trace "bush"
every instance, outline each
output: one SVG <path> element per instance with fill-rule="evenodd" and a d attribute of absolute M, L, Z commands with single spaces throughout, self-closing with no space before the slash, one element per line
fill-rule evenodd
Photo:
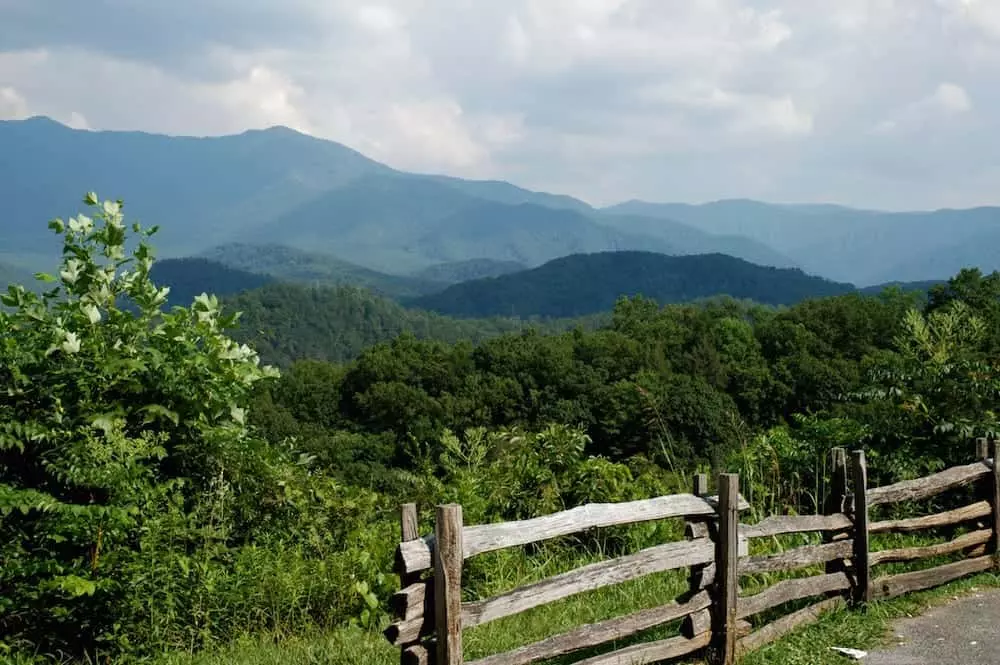
<path fill-rule="evenodd" d="M 0 546 L 0 646 L 48 654 L 145 653 L 171 646 L 190 648 L 262 627 L 280 631 L 284 626 L 336 622 L 369 608 L 371 588 L 386 583 L 366 562 L 377 532 L 359 527 L 376 520 L 377 496 L 345 489 L 312 468 L 310 456 L 259 439 L 245 421 L 254 386 L 278 373 L 259 364 L 256 352 L 225 335 L 238 316 L 222 314 L 215 298 L 202 293 L 190 307 L 161 311 L 168 294 L 149 279 L 153 256 L 147 240 L 156 230 L 131 227 L 138 240 L 131 252 L 121 202 L 103 201 L 90 193 L 85 200 L 93 215 L 51 221 L 50 227 L 64 238 L 63 259 L 58 276 L 38 275 L 51 289 L 39 295 L 14 285 L 3 295 L 0 316 Z"/>

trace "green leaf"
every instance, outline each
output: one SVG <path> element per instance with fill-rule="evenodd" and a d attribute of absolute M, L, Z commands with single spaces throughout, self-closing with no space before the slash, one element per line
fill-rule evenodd
<path fill-rule="evenodd" d="M 58 577 L 53 580 L 56 587 L 74 597 L 78 597 L 84 595 L 93 595 L 96 590 L 96 584 L 91 581 L 75 575 L 69 575 Z"/>
<path fill-rule="evenodd" d="M 156 404 L 152 404 L 141 408 L 140 412 L 145 413 L 144 424 L 152 422 L 159 418 L 167 419 L 176 426 L 179 424 L 179 414 L 161 405 Z"/>

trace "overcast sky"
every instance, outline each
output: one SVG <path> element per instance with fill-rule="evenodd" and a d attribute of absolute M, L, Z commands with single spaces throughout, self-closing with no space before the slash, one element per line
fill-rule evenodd
<path fill-rule="evenodd" d="M 384 0 L 373 4 L 360 0 L 0 0 L 0 120 L 44 114 L 76 127 L 203 135 L 231 133 L 278 124 L 341 142 L 400 169 L 505 179 L 532 188 L 571 194 L 599 205 L 632 198 L 695 202 L 740 196 L 779 201 L 828 201 L 900 209 L 1000 204 L 1000 0 Z"/>

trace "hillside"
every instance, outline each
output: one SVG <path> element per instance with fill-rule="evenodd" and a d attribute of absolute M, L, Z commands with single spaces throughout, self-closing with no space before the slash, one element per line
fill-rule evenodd
<path fill-rule="evenodd" d="M 661 220 L 609 220 L 582 201 L 566 196 L 526 190 L 503 181 L 472 181 L 451 177 L 404 173 L 374 161 L 345 146 L 279 127 L 228 136 L 197 138 L 131 132 L 74 130 L 43 117 L 20 121 L 0 121 L 0 195 L 11 202 L 0 221 L 0 247 L 42 269 L 51 263 L 59 248 L 42 220 L 77 213 L 81 195 L 94 188 L 100 196 L 125 197 L 127 215 L 146 223 L 164 226 L 156 241 L 161 257 L 193 256 L 230 243 L 277 245 L 332 256 L 369 270 L 406 275 L 439 264 L 481 259 L 516 261 L 531 266 L 574 253 L 637 249 L 679 254 L 722 252 L 764 264 L 789 265 L 789 260 L 751 240 L 733 237 L 719 238 L 681 223 L 664 224 Z M 350 278 L 389 294 L 408 291 L 398 284 L 377 286 L 379 278 L 350 271 Z M 340 281 L 339 268 L 333 268 L 333 281 Z"/>
<path fill-rule="evenodd" d="M 227 310 L 243 312 L 235 338 L 254 345 L 265 362 L 286 366 L 297 360 L 308 359 L 342 362 L 354 359 L 364 350 L 380 342 L 388 341 L 407 331 L 418 338 L 454 342 L 465 340 L 476 342 L 505 333 L 534 328 L 551 331 L 568 329 L 577 325 L 594 328 L 605 319 L 604 315 L 569 321 L 528 321 L 500 318 L 477 320 L 462 320 L 406 308 L 393 301 L 379 297 L 366 290 L 352 287 L 311 287 L 302 285 L 276 283 L 224 299 Z"/>
<path fill-rule="evenodd" d="M 256 245 L 241 243 L 229 243 L 208 249 L 201 256 L 231 267 L 250 272 L 270 275 L 281 281 L 305 283 L 315 285 L 349 285 L 363 287 L 376 293 L 391 297 L 415 296 L 439 291 L 448 284 L 458 280 L 436 280 L 432 277 L 423 275 L 405 276 L 394 275 L 371 270 L 329 255 L 301 250 L 278 244 Z"/>
<path fill-rule="evenodd" d="M 6 291 L 8 284 L 17 283 L 27 287 L 32 286 L 28 281 L 34 282 L 33 277 L 25 271 L 13 266 L 2 263 L 0 263 L 0 291 Z"/>
<path fill-rule="evenodd" d="M 415 273 L 412 277 L 430 280 L 436 283 L 452 284 L 464 281 L 489 277 L 494 277 L 524 270 L 528 268 L 525 264 L 515 261 L 505 261 L 490 259 L 479 258 L 460 261 L 436 264 Z"/>
<path fill-rule="evenodd" d="M 664 303 L 684 302 L 717 295 L 725 295 L 771 305 L 790 304 L 809 298 L 841 294 L 854 290 L 853 285 L 836 283 L 806 274 L 799 270 L 764 267 L 720 254 L 685 256 L 667 256 L 650 252 L 624 251 L 576 255 L 557 259 L 535 269 L 488 279 L 476 280 L 454 285 L 439 293 L 410 300 L 411 305 L 454 316 L 530 316 L 571 317 L 611 309 L 620 296 L 642 295 Z"/>
<path fill-rule="evenodd" d="M 275 281 L 272 277 L 229 267 L 220 263 L 203 258 L 184 258 L 182 259 L 167 259 L 156 261 L 150 271 L 150 278 L 159 285 L 169 287 L 168 306 L 178 305 L 189 306 L 195 297 L 203 293 L 210 293 L 220 298 L 245 291 L 259 288 Z"/>
<path fill-rule="evenodd" d="M 636 215 L 674 220 L 713 234 L 743 236 L 758 241 L 791 258 L 807 272 L 866 286 L 895 281 L 943 280 L 965 267 L 979 267 L 986 273 L 1000 268 L 1000 208 L 985 207 L 962 210 L 940 210 L 929 212 L 885 212 L 854 209 L 835 205 L 778 205 L 746 200 L 726 200 L 699 205 L 631 201 L 604 209 L 606 215 Z"/>

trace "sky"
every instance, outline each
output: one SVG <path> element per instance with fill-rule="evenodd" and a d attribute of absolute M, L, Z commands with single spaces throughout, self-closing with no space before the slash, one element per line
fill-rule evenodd
<path fill-rule="evenodd" d="M 184 135 L 218 135 L 281 124 L 342 143 L 404 170 L 507 180 L 530 188 L 574 195 L 598 206 L 629 199 L 696 202 L 741 197 L 790 202 L 832 202 L 891 210 L 1000 204 L 1000 0 L 382 0 L 4 0 L 0 2 L 0 120 L 45 115 L 77 128 L 135 130 Z"/>

